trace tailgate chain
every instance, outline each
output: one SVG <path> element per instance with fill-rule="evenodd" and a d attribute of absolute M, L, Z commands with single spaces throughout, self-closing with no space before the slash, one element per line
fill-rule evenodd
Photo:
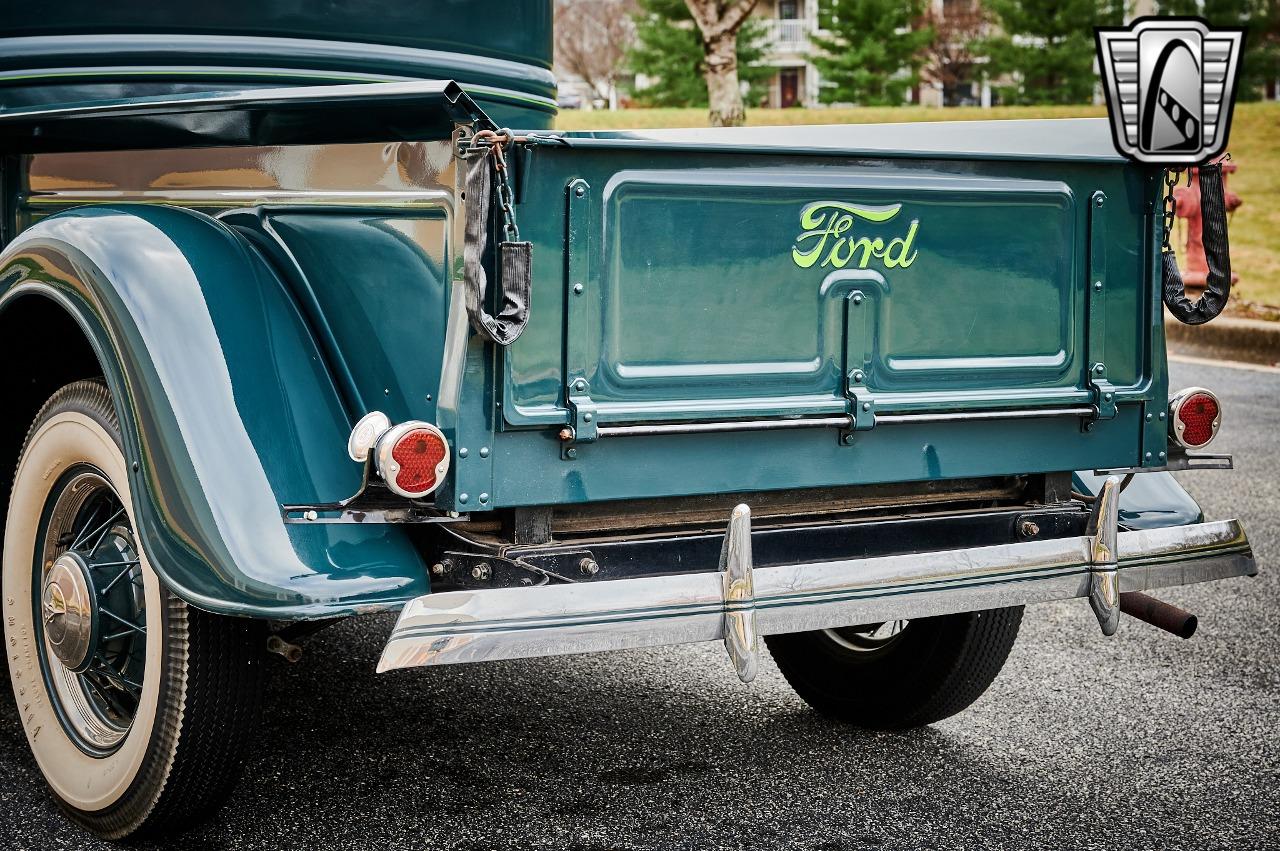
<path fill-rule="evenodd" d="M 502 346 L 509 345 L 519 338 L 527 323 L 531 296 L 531 243 L 519 241 L 506 162 L 501 146 L 510 136 L 483 129 L 471 139 L 469 152 L 480 155 L 469 167 L 466 177 L 466 215 L 463 253 L 467 311 L 472 326 L 481 337 Z M 504 224 L 505 238 L 498 246 L 501 289 L 497 316 L 491 314 L 486 303 L 488 281 L 483 258 L 490 241 L 488 235 L 495 176 Z"/>

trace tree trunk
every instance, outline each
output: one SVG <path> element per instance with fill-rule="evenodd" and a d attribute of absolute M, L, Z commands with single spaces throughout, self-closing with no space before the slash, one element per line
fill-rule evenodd
<path fill-rule="evenodd" d="M 705 70 L 704 74 L 709 100 L 711 126 L 741 126 L 746 119 L 737 71 L 737 33 L 759 0 L 685 0 L 702 37 Z"/>
<path fill-rule="evenodd" d="M 745 114 L 737 70 L 736 32 L 718 36 L 709 40 L 704 38 L 705 74 L 710 110 L 709 119 L 711 127 L 740 126 L 745 123 Z"/>

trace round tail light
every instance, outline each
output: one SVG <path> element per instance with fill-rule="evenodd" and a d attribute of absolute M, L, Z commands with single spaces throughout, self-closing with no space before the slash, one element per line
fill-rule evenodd
<path fill-rule="evenodd" d="M 1188 388 L 1175 395 L 1169 405 L 1170 437 L 1184 448 L 1192 449 L 1205 446 L 1216 437 L 1221 421 L 1221 407 L 1218 399 L 1213 393 L 1202 388 Z"/>
<path fill-rule="evenodd" d="M 407 498 L 419 498 L 432 492 L 441 484 L 449 468 L 450 460 L 449 446 L 442 432 L 434 425 L 418 421 L 410 421 L 395 426 L 386 431 L 378 441 L 375 454 L 376 465 L 379 473 L 391 491 Z"/>

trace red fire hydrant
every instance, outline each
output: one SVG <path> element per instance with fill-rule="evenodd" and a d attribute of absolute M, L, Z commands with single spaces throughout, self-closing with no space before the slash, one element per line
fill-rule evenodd
<path fill-rule="evenodd" d="M 1186 289 L 1203 289 L 1207 278 L 1208 270 L 1203 241 L 1203 224 L 1200 200 L 1199 169 L 1192 167 L 1189 185 L 1175 187 L 1176 215 L 1188 222 L 1182 276 Z M 1233 213 L 1242 203 L 1242 198 L 1227 187 L 1227 176 L 1238 169 L 1235 162 L 1223 162 L 1222 166 L 1225 204 L 1227 213 Z M 1240 277 L 1232 271 L 1232 284 L 1236 283 Z"/>

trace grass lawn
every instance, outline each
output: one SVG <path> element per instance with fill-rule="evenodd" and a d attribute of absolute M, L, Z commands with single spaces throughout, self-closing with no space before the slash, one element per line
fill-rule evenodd
<path fill-rule="evenodd" d="M 1280 103 L 1240 103 L 1235 110 L 1229 149 L 1240 170 L 1229 178 L 1229 186 L 1245 201 L 1229 222 L 1233 269 L 1241 278 L 1233 293 L 1233 301 L 1280 306 Z M 1024 107 L 932 109 L 916 107 L 833 109 L 749 110 L 748 125 L 786 125 L 1032 118 L 1057 118 L 1105 115 L 1105 107 Z M 598 130 L 706 126 L 706 112 L 700 109 L 656 109 L 589 112 L 561 111 L 556 127 L 562 130 Z"/>

